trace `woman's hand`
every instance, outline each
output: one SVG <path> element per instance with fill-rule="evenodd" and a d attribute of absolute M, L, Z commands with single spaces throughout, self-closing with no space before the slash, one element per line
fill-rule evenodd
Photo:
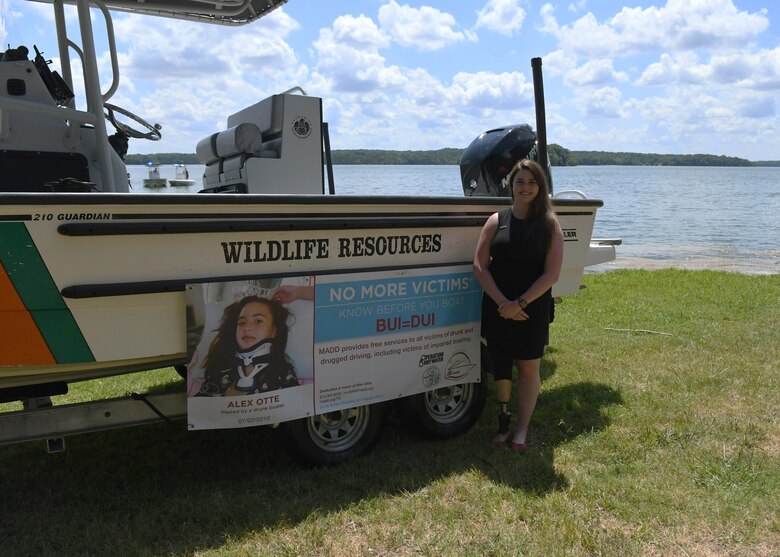
<path fill-rule="evenodd" d="M 502 304 L 498 307 L 498 311 L 502 318 L 507 319 L 517 320 L 519 321 L 528 320 L 529 316 L 520 306 L 519 301 L 513 300 L 515 301 L 508 301 Z"/>
<path fill-rule="evenodd" d="M 285 285 L 277 289 L 273 296 L 274 300 L 284 305 L 288 304 L 296 300 L 313 300 L 314 294 L 314 287 L 310 286 L 299 286 Z"/>

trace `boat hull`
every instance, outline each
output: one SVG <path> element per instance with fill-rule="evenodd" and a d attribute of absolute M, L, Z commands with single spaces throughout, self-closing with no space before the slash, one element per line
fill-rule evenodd
<path fill-rule="evenodd" d="M 441 266 L 471 262 L 480 229 L 489 215 L 508 205 L 508 199 L 470 198 L 158 194 L 1 194 L 0 203 L 0 388 L 60 381 L 68 382 L 186 362 L 187 346 L 185 285 L 256 278 L 313 275 Z M 587 256 L 598 200 L 564 200 L 554 202 L 565 236 L 564 271 L 553 292 L 557 296 L 576 293 Z"/>
<path fill-rule="evenodd" d="M 144 180 L 142 185 L 146 188 L 151 188 L 153 189 L 158 188 L 162 188 L 167 186 L 167 180 L 163 178 L 149 178 Z"/>

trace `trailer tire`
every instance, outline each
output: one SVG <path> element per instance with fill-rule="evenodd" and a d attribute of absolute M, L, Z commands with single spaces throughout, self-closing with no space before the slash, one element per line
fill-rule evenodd
<path fill-rule="evenodd" d="M 379 439 L 387 416 L 387 405 L 383 403 L 368 405 L 321 414 L 283 424 L 282 433 L 288 448 L 295 457 L 307 464 L 318 466 L 338 464 L 363 454 L 375 445 Z"/>
<path fill-rule="evenodd" d="M 407 415 L 425 436 L 443 439 L 454 437 L 467 431 L 477 422 L 483 412 L 487 396 L 487 381 L 483 367 L 480 382 L 448 386 L 426 392 L 406 398 L 401 401 L 403 405 L 402 412 Z"/>

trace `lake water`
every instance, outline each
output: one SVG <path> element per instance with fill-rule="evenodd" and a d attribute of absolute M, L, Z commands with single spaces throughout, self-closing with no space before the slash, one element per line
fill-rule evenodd
<path fill-rule="evenodd" d="M 590 270 L 595 271 L 622 268 L 658 268 L 667 267 L 724 270 L 755 274 L 780 274 L 780 168 L 589 166 L 553 167 L 554 192 L 574 189 L 581 191 L 591 198 L 604 200 L 604 205 L 597 213 L 594 237 L 622 238 L 617 260 Z M 458 166 L 336 165 L 333 170 L 336 193 L 346 195 L 462 195 Z M 145 166 L 129 166 L 130 178 L 135 192 L 197 192 L 204 166 L 190 165 L 189 170 L 197 185 L 190 187 L 169 187 L 156 190 L 146 189 L 141 186 L 148 172 Z M 160 166 L 161 176 L 169 179 L 174 177 L 174 166 Z"/>

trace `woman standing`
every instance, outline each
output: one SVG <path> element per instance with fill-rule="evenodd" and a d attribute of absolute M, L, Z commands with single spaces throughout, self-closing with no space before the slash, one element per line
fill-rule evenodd
<path fill-rule="evenodd" d="M 500 406 L 498 432 L 490 444 L 496 447 L 503 446 L 511 439 L 511 447 L 518 452 L 525 449 L 528 428 L 540 389 L 540 364 L 544 349 L 548 342 L 553 303 L 550 289 L 559 277 L 563 255 L 563 234 L 553 211 L 544 169 L 537 163 L 526 159 L 515 164 L 508 176 L 512 197 L 512 206 L 489 217 L 480 234 L 474 259 L 474 272 L 483 289 L 483 334 L 492 360 L 497 396 Z M 518 368 L 517 398 L 518 406 L 518 422 L 513 437 L 510 432 L 511 415 L 507 409 L 511 394 L 512 370 L 513 362 Z"/>

